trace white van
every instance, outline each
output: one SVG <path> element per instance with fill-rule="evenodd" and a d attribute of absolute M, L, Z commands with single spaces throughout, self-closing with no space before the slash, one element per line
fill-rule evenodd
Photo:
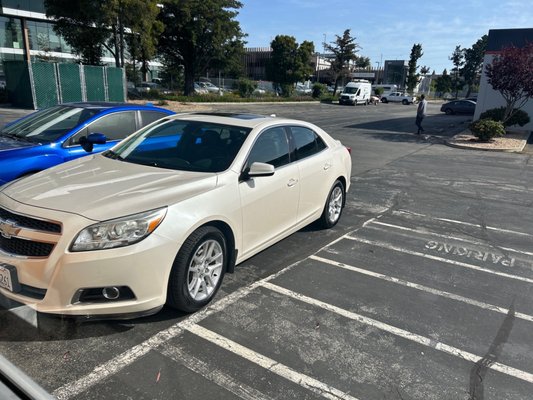
<path fill-rule="evenodd" d="M 375 84 L 373 85 L 372 86 L 372 95 L 375 95 L 375 89 L 378 88 L 383 88 L 383 92 L 380 96 L 386 96 L 393 92 L 397 92 L 399 87 L 395 84 Z"/>
<path fill-rule="evenodd" d="M 339 104 L 350 104 L 354 105 L 361 104 L 369 104 L 371 95 L 371 85 L 369 81 L 363 80 L 360 80 L 347 83 L 339 97 Z"/>

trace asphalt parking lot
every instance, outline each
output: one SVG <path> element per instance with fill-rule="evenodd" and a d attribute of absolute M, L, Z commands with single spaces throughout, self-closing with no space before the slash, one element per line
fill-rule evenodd
<path fill-rule="evenodd" d="M 353 166 L 352 186 L 340 224 L 328 232 L 309 226 L 237 267 L 234 274 L 226 277 L 215 304 L 193 315 L 179 315 L 167 309 L 152 317 L 130 321 L 78 321 L 34 315 L 27 308 L 5 303 L 0 310 L 0 352 L 60 399 L 192 399 L 205 398 L 228 399 L 530 399 L 533 392 L 533 254 L 532 167 L 530 154 L 489 153 L 446 147 L 443 139 L 463 130 L 471 117 L 443 115 L 436 104 L 430 104 L 430 114 L 424 122 L 428 138 L 415 137 L 414 106 L 387 104 L 354 107 L 320 104 L 215 106 L 218 111 L 244 111 L 293 117 L 314 122 L 352 148 Z"/>

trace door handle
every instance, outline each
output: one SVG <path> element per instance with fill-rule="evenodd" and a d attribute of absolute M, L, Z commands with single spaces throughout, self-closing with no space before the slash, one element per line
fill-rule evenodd
<path fill-rule="evenodd" d="M 331 168 L 332 164 L 328 162 L 329 163 L 325 163 L 323 169 L 325 170 L 329 170 L 327 169 Z"/>
<path fill-rule="evenodd" d="M 287 184 L 288 187 L 292 187 L 296 185 L 298 182 L 298 180 L 293 178 L 289 180 Z"/>

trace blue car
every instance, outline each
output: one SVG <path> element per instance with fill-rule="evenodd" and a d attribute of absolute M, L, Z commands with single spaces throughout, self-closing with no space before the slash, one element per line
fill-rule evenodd
<path fill-rule="evenodd" d="M 156 107 L 130 104 L 95 102 L 97 103 L 67 103 L 40 110 L 5 126 L 0 132 L 0 185 L 7 182 L 86 155 L 90 152 L 100 152 L 107 149 L 137 130 L 174 112 Z"/>

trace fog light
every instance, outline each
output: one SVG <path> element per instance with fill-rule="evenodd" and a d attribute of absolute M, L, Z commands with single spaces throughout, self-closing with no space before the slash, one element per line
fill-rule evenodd
<path fill-rule="evenodd" d="M 113 300 L 118 299 L 120 295 L 120 291 L 119 288 L 115 287 L 106 287 L 102 289 L 102 294 L 105 298 L 109 300 Z"/>
<path fill-rule="evenodd" d="M 117 301 L 134 300 L 136 298 L 132 290 L 127 286 L 111 286 L 109 287 L 100 287 L 79 289 L 74 295 L 72 299 L 72 304 L 83 303 L 101 303 Z"/>

